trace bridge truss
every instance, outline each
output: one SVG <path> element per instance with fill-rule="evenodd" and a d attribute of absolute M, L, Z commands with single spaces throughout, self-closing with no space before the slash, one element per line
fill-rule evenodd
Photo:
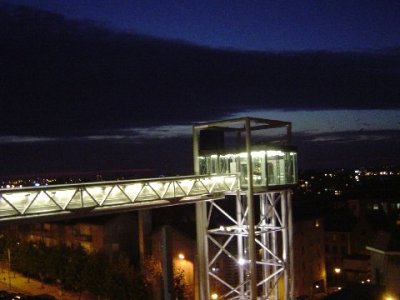
<path fill-rule="evenodd" d="M 234 173 L 225 175 L 189 176 L 117 181 L 82 183 L 78 184 L 70 184 L 10 189 L 0 189 L 0 222 L 24 219 L 46 217 L 63 217 L 67 215 L 76 214 L 113 212 L 124 211 L 142 208 L 160 207 L 168 205 L 188 203 L 210 199 L 223 198 L 226 192 L 238 190 L 239 186 L 238 178 Z"/>

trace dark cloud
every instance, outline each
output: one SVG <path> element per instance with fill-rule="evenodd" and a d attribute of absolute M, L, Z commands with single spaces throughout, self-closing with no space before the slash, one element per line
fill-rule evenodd
<path fill-rule="evenodd" d="M 73 135 L 102 130 L 172 123 L 176 124 L 221 117 L 245 109 L 280 109 L 399 108 L 400 104 L 400 50 L 396 49 L 366 53 L 340 53 L 318 52 L 283 53 L 239 52 L 203 48 L 179 42 L 154 39 L 146 36 L 114 32 L 89 22 L 66 20 L 63 16 L 28 8 L 3 5 L 0 9 L 0 93 L 2 117 L 1 134 L 60 135 Z"/>
<path fill-rule="evenodd" d="M 12 143 L 1 144 L 0 151 L 0 180 L 9 177 L 32 177 L 58 174 L 58 176 L 65 174 L 76 176 L 88 173 L 93 175 L 109 173 L 116 174 L 122 174 L 126 176 L 157 177 L 161 175 L 193 174 L 192 161 L 192 146 L 190 138 L 152 139 L 142 143 L 135 143 L 128 140 L 114 140 L 110 139 L 90 140 L 83 138 L 38 142 Z M 136 172 L 135 170 L 150 170 L 145 174 Z"/>
<path fill-rule="evenodd" d="M 299 160 L 299 165 L 301 169 L 316 168 L 341 168 L 378 167 L 386 165 L 396 166 L 400 165 L 400 158 L 398 154 L 400 147 L 400 130 L 364 130 L 360 131 L 349 131 L 315 134 L 296 133 L 293 143 L 298 146 Z"/>

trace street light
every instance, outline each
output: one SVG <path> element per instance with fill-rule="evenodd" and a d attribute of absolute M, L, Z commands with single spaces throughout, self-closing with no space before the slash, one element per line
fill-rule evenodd
<path fill-rule="evenodd" d="M 218 294 L 216 293 L 212 293 L 211 295 L 211 299 L 215 300 L 218 299 Z"/>
<path fill-rule="evenodd" d="M 339 286 L 339 285 L 341 282 L 339 277 L 340 277 L 341 272 L 341 268 L 337 267 L 335 267 L 334 270 L 334 282 L 335 286 Z"/>

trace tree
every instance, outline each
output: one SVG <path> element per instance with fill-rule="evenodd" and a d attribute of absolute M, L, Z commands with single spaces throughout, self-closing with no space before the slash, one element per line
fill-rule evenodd
<path fill-rule="evenodd" d="M 83 280 L 83 275 L 84 277 L 83 271 L 88 260 L 88 255 L 84 249 L 80 246 L 71 250 L 69 247 L 69 251 L 65 252 L 69 254 L 66 257 L 66 262 L 63 275 L 61 273 L 59 279 L 63 287 L 63 288 L 81 293 L 85 288 Z"/>
<path fill-rule="evenodd" d="M 82 282 L 86 290 L 87 290 L 94 295 L 101 298 L 107 295 L 107 286 L 108 286 L 107 282 L 108 276 L 107 272 L 110 268 L 106 256 L 100 253 L 94 253 L 96 254 L 89 255 L 86 263 L 82 272 Z"/>
<path fill-rule="evenodd" d="M 181 269 L 176 269 L 174 272 L 174 289 L 175 295 L 177 300 L 180 300 L 193 299 L 193 292 L 186 282 L 185 280 L 184 271 Z"/>

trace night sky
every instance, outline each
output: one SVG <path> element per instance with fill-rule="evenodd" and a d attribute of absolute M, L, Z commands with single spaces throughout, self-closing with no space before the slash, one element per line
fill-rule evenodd
<path fill-rule="evenodd" d="M 16 174 L 28 175 L 51 173 L 151 169 L 153 174 L 173 175 L 191 172 L 191 123 L 246 115 L 293 121 L 294 143 L 298 145 L 300 168 L 341 168 L 400 164 L 400 1 L 197 1 L 22 1 L 3 1 L 0 5 L 0 103 L 1 117 L 0 138 L 0 175 L 4 177 Z"/>

